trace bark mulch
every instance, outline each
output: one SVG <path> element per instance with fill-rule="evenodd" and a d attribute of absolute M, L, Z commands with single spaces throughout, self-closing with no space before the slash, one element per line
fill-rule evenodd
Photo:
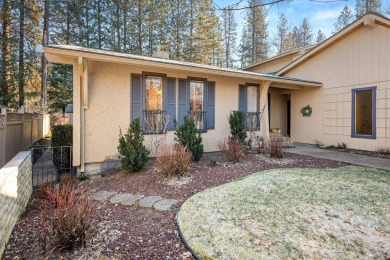
<path fill-rule="evenodd" d="M 4 254 L 3 259 L 143 259 L 192 259 L 191 255 L 182 242 L 177 231 L 175 219 L 176 214 L 183 202 L 194 194 L 205 189 L 238 179 L 255 172 L 276 168 L 316 168 L 345 166 L 345 163 L 286 153 L 282 160 L 270 159 L 266 155 L 247 154 L 242 162 L 238 164 L 232 164 L 225 161 L 221 153 L 209 153 L 204 155 L 200 162 L 195 163 L 188 177 L 178 180 L 168 180 L 156 171 L 151 160 L 145 170 L 137 173 L 131 173 L 118 172 L 104 177 L 92 179 L 83 182 L 78 185 L 91 192 L 102 191 L 114 191 L 122 193 L 141 194 L 146 196 L 155 195 L 170 199 L 175 199 L 179 201 L 169 212 L 162 212 L 152 209 L 139 208 L 134 206 L 126 207 L 117 204 L 105 203 L 97 203 L 97 212 L 96 216 L 99 220 L 89 237 L 86 247 L 70 252 L 48 251 L 43 250 L 39 237 L 42 230 L 42 213 L 39 209 L 40 200 L 33 196 L 26 211 L 15 227 Z M 214 159 L 218 162 L 215 167 L 210 166 L 210 159 Z"/>

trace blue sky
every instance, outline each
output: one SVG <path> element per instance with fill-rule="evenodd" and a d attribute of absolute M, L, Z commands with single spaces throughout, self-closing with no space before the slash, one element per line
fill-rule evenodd
<path fill-rule="evenodd" d="M 308 18 L 314 32 L 315 36 L 320 29 L 328 38 L 330 36 L 338 16 L 343 8 L 347 5 L 354 11 L 356 1 L 354 0 L 330 2 L 315 2 L 307 0 L 294 0 L 287 2 L 283 2 L 274 5 L 268 10 L 267 16 L 269 37 L 273 37 L 278 20 L 279 14 L 285 14 L 292 28 L 299 25 L 304 17 Z M 240 39 L 245 14 L 245 10 L 235 11 L 235 16 L 238 26 L 238 34 Z M 214 0 L 215 3 L 222 8 L 226 7 L 229 5 L 237 3 L 240 0 Z M 239 6 L 247 6 L 246 1 L 244 0 Z M 264 2 L 269 2 L 273 0 L 264 0 Z M 383 3 L 389 0 L 382 0 Z"/>

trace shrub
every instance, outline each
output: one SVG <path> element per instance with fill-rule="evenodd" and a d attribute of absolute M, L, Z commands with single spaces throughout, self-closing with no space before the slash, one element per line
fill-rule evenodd
<path fill-rule="evenodd" d="M 186 149 L 188 148 L 178 144 L 173 145 L 161 145 L 157 151 L 155 163 L 156 168 L 163 174 L 168 177 L 175 176 L 179 178 L 186 175 L 189 171 L 191 167 L 192 163 L 192 157 L 191 153 Z"/>
<path fill-rule="evenodd" d="M 144 139 L 140 124 L 139 119 L 135 119 L 130 125 L 125 135 L 122 135 L 121 129 L 119 136 L 119 143 L 118 150 L 121 156 L 120 158 L 122 164 L 122 168 L 130 172 L 136 172 L 142 170 L 145 166 L 149 159 L 149 152 L 143 143 Z"/>
<path fill-rule="evenodd" d="M 376 152 L 383 155 L 390 155 L 390 148 L 384 148 L 380 147 L 376 149 Z"/>
<path fill-rule="evenodd" d="M 315 145 L 316 147 L 320 147 L 324 146 L 324 143 L 322 141 L 318 140 L 314 140 Z"/>
<path fill-rule="evenodd" d="M 56 146 L 72 146 L 73 142 L 73 126 L 68 124 L 66 125 L 58 125 L 52 126 L 51 132 L 52 130 L 51 144 L 53 147 Z"/>
<path fill-rule="evenodd" d="M 53 148 L 53 163 L 55 165 L 61 174 L 64 169 L 68 170 L 71 167 L 72 163 L 70 160 L 71 156 L 71 148 L 55 148 L 62 146 L 73 146 L 73 126 L 68 124 L 69 125 L 58 125 L 52 126 L 52 131 L 51 144 Z"/>
<path fill-rule="evenodd" d="M 347 149 L 347 147 L 348 147 L 346 143 L 342 142 L 343 143 L 338 143 L 338 148 L 343 149 Z"/>
<path fill-rule="evenodd" d="M 229 120 L 230 129 L 230 133 L 232 138 L 235 138 L 244 143 L 247 137 L 246 130 L 246 113 L 242 111 L 234 111 L 229 115 L 228 122 Z"/>
<path fill-rule="evenodd" d="M 283 139 L 278 133 L 271 133 L 268 142 L 267 146 L 268 150 L 268 154 L 269 154 L 271 158 L 279 158 L 279 159 L 283 158 L 284 154 Z"/>
<path fill-rule="evenodd" d="M 59 186 L 53 186 L 47 190 L 47 199 L 43 202 L 44 220 L 44 232 L 42 241 L 49 242 L 49 245 L 57 249 L 63 250 L 72 249 L 85 244 L 87 234 L 93 226 L 93 219 L 95 208 L 88 198 L 85 194 L 76 192 L 76 179 L 72 178 L 68 175 L 62 175 Z"/>
<path fill-rule="evenodd" d="M 175 135 L 175 141 L 179 143 L 180 145 L 184 146 L 190 151 L 192 155 L 192 159 L 195 161 L 199 161 L 200 160 L 202 156 L 204 151 L 204 147 L 202 143 L 202 139 L 200 135 L 201 134 L 197 132 L 194 121 L 189 118 L 185 115 L 183 124 L 179 127 L 177 127 L 177 122 L 175 121 L 176 128 Z"/>
<path fill-rule="evenodd" d="M 236 163 L 240 162 L 242 158 L 245 153 L 245 147 L 243 143 L 239 140 L 238 139 L 233 137 L 234 138 L 228 138 L 220 141 L 218 145 L 218 147 L 222 152 L 225 156 L 226 160 L 231 162 Z"/>
<path fill-rule="evenodd" d="M 210 159 L 209 164 L 210 167 L 215 167 L 217 164 L 217 162 L 215 158 L 211 158 L 213 159 Z"/>

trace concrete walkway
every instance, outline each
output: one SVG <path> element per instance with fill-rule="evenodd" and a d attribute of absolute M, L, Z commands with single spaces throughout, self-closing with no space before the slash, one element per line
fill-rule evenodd
<path fill-rule="evenodd" d="M 370 167 L 387 170 L 390 170 L 390 159 L 381 158 L 377 157 L 350 153 L 331 150 L 321 149 L 322 148 L 317 148 L 309 144 L 295 143 L 295 148 L 290 148 L 286 149 L 286 152 L 316 157 L 326 159 L 338 161 L 357 165 Z"/>

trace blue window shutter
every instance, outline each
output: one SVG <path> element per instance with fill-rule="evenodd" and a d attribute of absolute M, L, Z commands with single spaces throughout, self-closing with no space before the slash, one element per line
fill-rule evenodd
<path fill-rule="evenodd" d="M 247 86 L 243 85 L 240 85 L 239 88 L 239 110 L 242 111 L 247 112 Z"/>
<path fill-rule="evenodd" d="M 187 116 L 189 104 L 189 100 L 187 86 L 187 80 L 185 79 L 179 79 L 179 83 L 178 96 L 179 100 L 178 101 L 178 125 L 181 126 L 184 120 L 183 121 L 184 116 Z"/>
<path fill-rule="evenodd" d="M 142 124 L 142 79 L 141 75 L 137 74 L 132 74 L 131 77 L 131 121 L 135 120 L 133 119 L 139 118 L 140 120 L 141 126 Z"/>
<path fill-rule="evenodd" d="M 207 110 L 206 115 L 207 129 L 215 129 L 215 82 L 208 82 L 207 93 Z"/>
<path fill-rule="evenodd" d="M 257 112 L 261 112 L 260 109 L 260 86 L 258 86 L 257 89 Z M 257 126 L 256 124 L 257 129 L 261 130 L 260 129 L 260 122 L 261 114 L 258 114 L 257 117 Z"/>
<path fill-rule="evenodd" d="M 173 130 L 175 129 L 173 120 L 176 119 L 176 78 L 168 78 L 167 81 L 167 92 L 165 106 L 166 113 L 169 117 L 168 130 Z"/>

